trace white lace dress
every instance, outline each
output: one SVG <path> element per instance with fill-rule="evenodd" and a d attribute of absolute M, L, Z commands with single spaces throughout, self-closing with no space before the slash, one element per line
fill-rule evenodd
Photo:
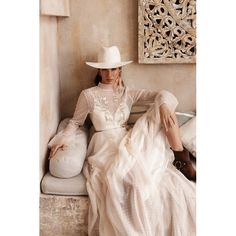
<path fill-rule="evenodd" d="M 74 115 L 67 127 L 54 138 L 54 143 L 66 143 L 70 141 L 77 128 L 83 124 L 88 113 L 96 131 L 89 144 L 87 158 L 82 171 L 87 179 L 87 190 L 90 198 L 88 234 L 91 236 L 195 236 L 195 184 L 184 177 L 172 164 L 174 158 L 160 124 L 159 107 L 162 103 L 166 103 L 173 112 L 178 103 L 175 97 L 167 91 L 155 92 L 148 92 L 144 90 L 131 90 L 126 88 L 122 94 L 114 92 L 112 86 L 99 83 L 99 85 L 82 91 L 77 103 Z M 136 122 L 133 128 L 127 131 L 125 125 L 130 113 L 131 108 L 134 103 L 147 100 L 154 101 L 154 105 Z"/>

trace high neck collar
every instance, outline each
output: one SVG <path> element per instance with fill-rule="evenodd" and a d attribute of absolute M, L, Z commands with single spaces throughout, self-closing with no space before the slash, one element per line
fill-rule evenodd
<path fill-rule="evenodd" d="M 111 84 L 106 84 L 99 82 L 98 87 L 99 87 L 106 90 L 113 90 L 113 85 Z"/>

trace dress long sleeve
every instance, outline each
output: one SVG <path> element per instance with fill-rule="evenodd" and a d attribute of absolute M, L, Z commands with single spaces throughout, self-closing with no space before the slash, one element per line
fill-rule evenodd
<path fill-rule="evenodd" d="M 91 108 L 84 91 L 82 91 L 78 99 L 76 106 L 72 119 L 70 119 L 66 127 L 55 135 L 48 145 L 50 149 L 53 145 L 60 144 L 68 145 L 72 142 L 71 141 L 76 134 L 77 131 L 79 127 L 83 125 L 86 118 L 91 109 Z"/>
<path fill-rule="evenodd" d="M 166 90 L 154 91 L 149 91 L 142 89 L 140 90 L 130 90 L 129 93 L 132 100 L 133 104 L 151 102 L 155 102 L 155 103 L 158 107 L 162 105 L 163 103 L 167 104 L 167 105 L 171 111 L 174 111 L 178 104 L 178 100 L 177 99 L 173 94 Z"/>

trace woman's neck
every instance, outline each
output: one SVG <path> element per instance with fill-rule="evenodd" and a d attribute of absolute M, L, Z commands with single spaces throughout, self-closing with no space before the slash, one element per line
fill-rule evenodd
<path fill-rule="evenodd" d="M 113 90 L 113 85 L 111 84 L 106 84 L 99 82 L 98 87 L 99 87 L 106 90 Z"/>

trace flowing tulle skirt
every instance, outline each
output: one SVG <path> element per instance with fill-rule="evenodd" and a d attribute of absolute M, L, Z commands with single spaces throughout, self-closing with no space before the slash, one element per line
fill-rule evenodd
<path fill-rule="evenodd" d="M 154 105 L 138 120 L 133 128 L 128 131 L 124 128 L 113 129 L 95 133 L 90 142 L 88 150 L 88 157 L 84 167 L 84 173 L 87 179 L 87 188 L 90 200 L 88 227 L 88 231 L 90 236 L 194 236 L 195 234 L 195 184 L 184 177 L 172 164 L 174 158 L 160 124 L 159 110 Z"/>

